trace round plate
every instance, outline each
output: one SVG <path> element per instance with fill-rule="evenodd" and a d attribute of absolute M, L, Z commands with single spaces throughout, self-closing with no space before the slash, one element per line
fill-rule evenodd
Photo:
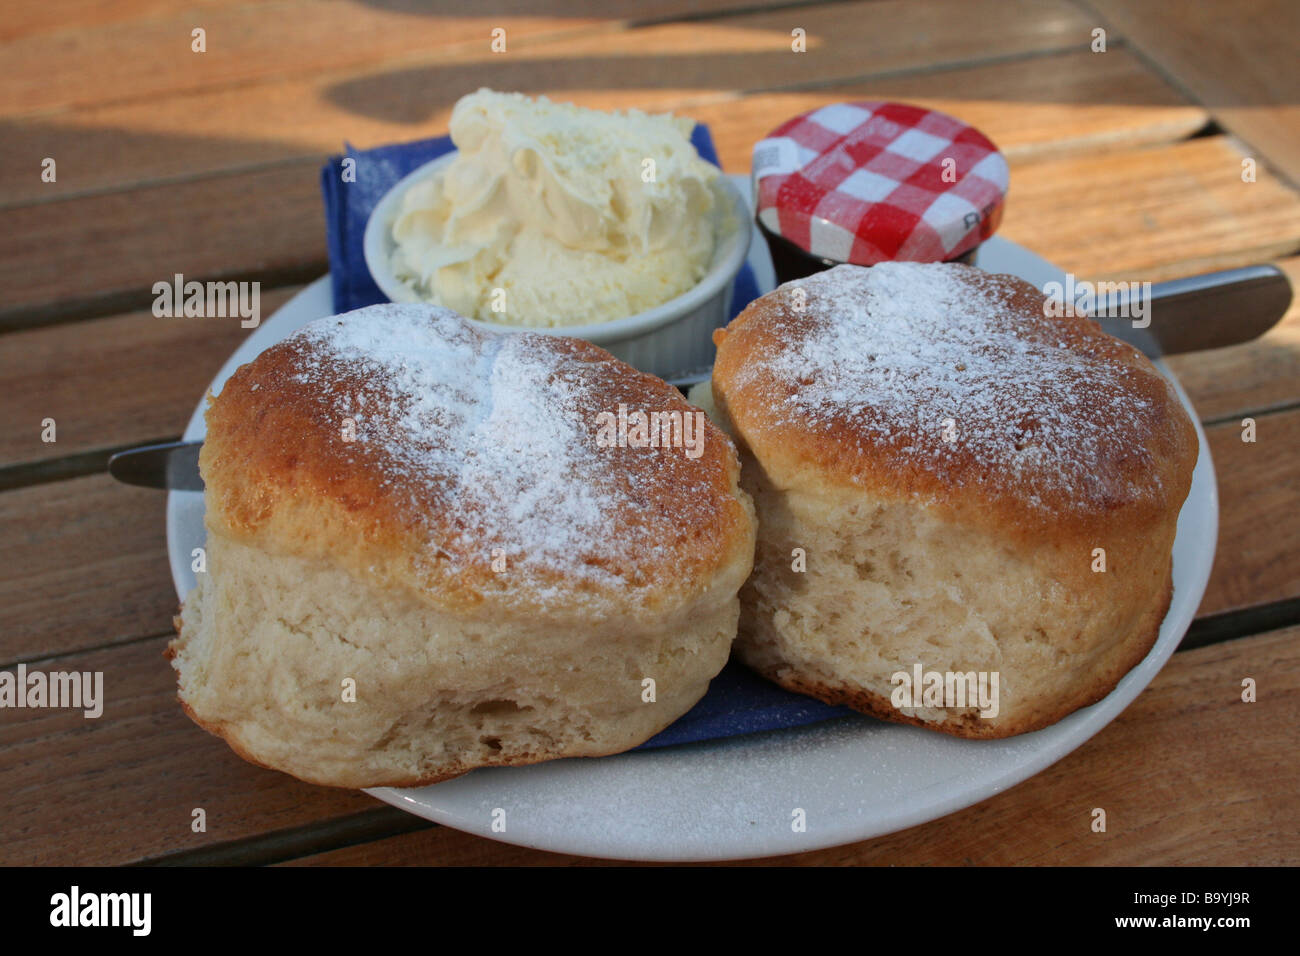
<path fill-rule="evenodd" d="M 862 717 L 848 717 L 806 727 L 594 759 L 559 760 L 528 767 L 482 769 L 438 785 L 411 790 L 375 789 L 373 796 L 429 820 L 486 837 L 541 849 L 590 856 L 645 860 L 721 860 L 800 852 L 862 840 L 929 821 L 973 804 L 1025 780 L 1086 742 L 1131 703 L 1173 653 L 1196 612 L 1211 570 L 1217 536 L 1217 490 L 1206 438 L 1186 395 L 1161 362 L 1156 364 L 1173 382 L 1197 429 L 1201 449 L 1189 495 L 1179 518 L 1173 553 L 1174 596 L 1153 650 L 1105 699 L 1037 732 L 1003 740 L 964 740 Z M 209 387 L 217 392 L 233 370 L 307 322 L 333 313 L 326 277 L 307 287 L 265 322 L 233 355 Z M 171 492 L 168 499 L 167 528 L 171 567 L 179 596 L 194 585 L 189 555 L 204 542 L 202 493 Z M 994 237 L 979 249 L 978 264 L 987 270 L 1017 274 L 1039 286 L 1064 277 L 1060 270 L 1014 243 Z M 772 288 L 772 268 L 760 240 L 750 253 L 761 291 Z M 204 433 L 201 401 L 184 436 L 197 441 Z M 806 831 L 793 831 L 794 810 L 804 810 Z"/>

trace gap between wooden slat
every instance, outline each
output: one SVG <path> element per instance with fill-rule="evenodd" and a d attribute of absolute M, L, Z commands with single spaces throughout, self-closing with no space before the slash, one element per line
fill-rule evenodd
<path fill-rule="evenodd" d="M 365 811 L 287 830 L 249 837 L 237 841 L 140 860 L 128 865 L 137 866 L 264 866 L 287 861 L 318 853 L 367 843 L 439 826 L 433 822 L 385 805 Z"/>
<path fill-rule="evenodd" d="M 1210 137 L 1098 155 L 1077 155 L 1014 166 L 1011 196 L 1002 232 L 1076 274 L 1098 278 L 1159 279 L 1260 261 L 1300 251 L 1300 198 L 1264 172 L 1257 183 L 1241 184 L 1239 156 L 1224 138 Z M 131 261 L 118 264 L 76 256 L 99 271 L 81 277 L 72 272 L 73 250 L 37 259 L 33 249 L 53 243 L 80 245 L 65 223 L 48 217 L 44 207 L 6 211 L 11 239 L 0 243 L 8 261 L 6 281 L 21 284 L 0 308 L 0 328 L 81 317 L 93 306 L 68 306 L 69 296 L 81 303 L 87 295 L 136 296 L 140 308 L 148 306 L 152 281 L 175 270 L 197 279 L 261 277 L 258 281 L 301 280 L 324 271 L 323 221 L 314 162 L 251 175 L 108 196 L 66 204 L 65 214 L 87 216 L 96 228 L 105 228 L 131 206 L 147 207 L 151 221 L 123 228 L 121 242 L 133 250 Z M 245 222 L 208 228 L 201 225 L 214 209 L 242 207 L 250 207 Z M 223 264 L 256 258 L 266 263 L 258 272 L 243 268 L 219 275 Z M 199 245 L 177 244 L 174 236 L 202 235 Z M 248 249 L 254 235 L 259 243 L 255 257 Z M 1091 176 L 1095 190 L 1081 187 Z M 56 293 L 70 283 L 75 292 Z"/>
<path fill-rule="evenodd" d="M 150 289 L 140 288 L 89 297 L 84 296 L 54 301 L 23 311 L 18 319 L 12 314 L 6 317 L 0 305 L 0 343 L 6 334 L 112 317 L 121 313 L 139 311 L 150 307 L 154 297 Z M 307 285 L 329 271 L 328 259 L 323 257 L 298 265 L 251 272 L 185 274 L 186 280 L 230 282 L 259 282 L 262 293 L 271 293 L 287 287 Z M 165 275 L 160 275 L 159 279 L 170 279 Z"/>
<path fill-rule="evenodd" d="M 493 13 L 468 6 L 459 17 L 436 10 L 434 24 L 422 16 L 402 18 L 399 11 L 363 7 L 349 16 L 339 12 L 343 4 L 314 4 L 283 0 L 271 14 L 254 10 L 212 10 L 198 18 L 179 11 L 167 18 L 111 26 L 94 37 L 93 47 L 76 29 L 54 39 L 38 36 L 8 44 L 10 81 L 0 81 L 0 116 L 22 118 L 59 109 L 141 102 L 172 92 L 217 89 L 309 76 L 340 63 L 354 71 L 380 64 L 402 66 L 431 59 L 463 65 L 533 54 L 535 48 L 565 42 L 603 47 L 625 34 L 679 28 L 790 31 L 783 18 L 799 10 L 814 21 L 819 15 L 846 19 L 837 10 L 854 7 L 887 17 L 890 7 L 903 11 L 901 25 L 913 29 L 918 22 L 903 0 L 844 0 L 752 6 L 748 14 L 725 9 L 712 14 L 691 0 L 659 4 L 660 13 L 643 24 L 625 15 L 627 5 L 618 2 L 554 14 Z M 1079 16 L 1066 2 L 1008 4 L 1004 34 L 1020 29 L 1049 33 L 1059 20 Z M 62 77 L 40 85 L 29 76 L 31 65 L 54 54 L 43 46 L 82 60 L 81 85 Z M 190 29 L 201 26 L 208 31 L 208 52 L 200 54 L 190 52 Z M 490 50 L 491 30 L 498 26 L 507 30 L 507 53 L 499 54 Z M 321 23 L 331 23 L 340 33 L 352 28 L 350 41 L 321 36 Z M 931 0 L 947 5 L 943 26 L 964 13 L 949 0 Z M 155 69 L 143 72 L 136 60 L 147 55 Z M 988 13 L 967 26 L 978 30 L 992 18 Z M 293 27 L 317 11 L 308 29 Z M 961 0 L 994 10 L 988 0 Z M 235 38 L 229 48 L 221 43 L 226 36 Z M 174 61 L 191 59 L 187 69 Z"/>
<path fill-rule="evenodd" d="M 480 837 L 462 833 L 420 820 L 416 825 L 405 824 L 398 817 L 409 816 L 394 808 L 377 808 L 372 815 L 356 814 L 352 817 L 368 816 L 365 824 L 382 830 L 382 824 L 395 828 L 393 834 L 368 840 L 355 840 L 349 827 L 341 827 L 342 838 L 336 847 L 324 848 L 333 834 L 324 829 L 338 823 L 308 825 L 294 832 L 290 841 L 280 841 L 275 833 L 247 839 L 212 857 L 199 850 L 142 861 L 139 865 L 202 865 L 209 859 L 248 865 L 306 862 L 308 857 L 325 854 L 327 858 L 310 862 L 331 863 L 329 856 L 351 848 L 412 833 L 424 834 L 419 839 L 439 841 L 450 840 L 472 853 L 489 856 L 499 854 L 506 863 L 528 857 L 528 862 L 584 862 L 580 858 L 549 854 L 507 844 L 499 845 Z M 1149 719 L 1142 711 L 1143 707 L 1157 706 L 1151 702 L 1158 697 L 1162 700 L 1174 692 L 1164 689 L 1163 672 L 1132 706 L 1096 738 L 1065 760 L 1072 761 L 1100 759 L 1088 752 L 1107 746 L 1106 738 L 1111 735 L 1128 733 L 1140 728 L 1140 720 Z M 862 852 L 871 853 L 873 847 L 881 843 L 897 844 L 912 839 L 928 841 L 945 825 L 941 820 L 852 846 L 840 847 L 805 854 L 804 858 L 828 857 Z M 1050 786 L 1052 779 L 1067 774 L 1078 774 L 1078 769 L 1055 765 L 1023 785 L 1032 789 Z M 1002 798 L 993 798 L 957 813 L 967 820 L 994 812 L 990 804 Z M 296 856 L 284 855 L 292 846 L 310 844 L 313 829 L 320 833 L 321 838 L 315 842 L 322 848 Z M 1250 635 L 1271 646 L 1300 635 L 1272 632 Z M 1178 668 L 1185 661 L 1195 660 L 1194 668 L 1205 669 L 1204 654 L 1189 658 L 1179 654 L 1166 667 Z M 1081 833 L 1086 833 L 1086 813 L 1081 813 Z M 383 852 L 377 848 L 380 857 L 366 862 L 383 862 Z M 1181 676 L 1170 674 L 1168 679 L 1179 680 Z M 467 862 L 463 855 L 453 862 Z M 353 862 L 358 862 L 363 853 L 354 856 Z M 1179 650 L 1191 650 L 1185 646 Z"/>
<path fill-rule="evenodd" d="M 109 458 L 120 452 L 143 446 L 181 441 L 181 435 L 174 434 L 161 437 L 149 438 L 100 449 L 89 449 L 75 454 L 37 461 L 0 465 L 0 493 L 27 487 L 88 476 L 106 471 Z M 1207 429 L 1231 423 L 1238 424 L 1245 417 L 1257 418 L 1280 414 L 1300 409 L 1300 399 L 1264 407 L 1245 409 L 1237 413 L 1210 419 L 1202 419 L 1202 426 Z"/>
<path fill-rule="evenodd" d="M 1245 4 L 1200 4 L 1190 16 L 1187 4 L 1173 0 L 1072 0 L 1085 16 L 1125 31 L 1150 69 L 1193 101 L 1203 104 L 1224 127 L 1253 147 L 1250 151 L 1296 188 L 1300 188 L 1300 81 L 1295 43 L 1300 24 L 1300 7 L 1292 0 L 1253 0 Z"/>
<path fill-rule="evenodd" d="M 725 28 L 680 22 L 639 31 L 603 32 L 577 40 L 534 42 L 515 53 L 450 63 L 435 50 L 319 74 L 301 74 L 275 82 L 228 85 L 203 84 L 129 105 L 92 104 L 44 117 L 50 124 L 86 117 L 84 136 L 51 125 L 51 143 L 29 142 L 21 124 L 40 123 L 42 116 L 21 117 L 11 136 L 0 135 L 0 152 L 11 171 L 31 165 L 35 175 L 41 158 L 79 150 L 102 151 L 109 159 L 141 170 L 129 181 L 146 184 L 179 178 L 177 169 L 160 178 L 149 174 L 150 160 L 126 150 L 111 134 L 145 139 L 155 155 L 188 136 L 221 144 L 259 115 L 257 97 L 286 112 L 285 128 L 300 125 L 300 114 L 284 102 L 285 96 L 302 100 L 303 111 L 333 118 L 340 132 L 365 145 L 365 131 L 397 111 L 407 125 L 413 105 L 429 100 L 431 109 L 448 110 L 457 96 L 478 85 L 564 94 L 601 90 L 614 99 L 623 90 L 625 104 L 665 109 L 685 99 L 734 95 L 767 77 L 780 77 L 774 88 L 835 83 L 865 74 L 901 74 L 954 64 L 1012 62 L 1014 56 L 1071 49 L 1086 51 L 1087 42 L 1074 10 L 1064 3 L 1002 5 L 985 0 L 937 0 L 930 19 L 900 0 L 872 0 L 845 4 L 801 6 L 811 42 L 822 45 L 798 55 L 789 51 L 790 10 L 765 11 L 756 17 L 727 17 Z M 57 185 L 41 184 L 36 176 L 13 201 L 47 201 L 58 195 L 97 195 L 90 189 L 62 192 L 78 170 L 74 158 Z M 297 150 L 264 131 L 249 134 L 251 151 L 260 137 L 280 159 L 333 152 L 337 144 Z M 925 35 L 926 44 L 891 43 L 887 37 Z M 389 125 L 382 141 L 404 138 Z M 232 164 L 250 168 L 243 156 Z M 400 104 L 391 100 L 400 88 Z"/>
<path fill-rule="evenodd" d="M 1206 429 L 1227 424 L 1239 424 L 1243 418 L 1257 418 L 1265 416 L 1282 414 L 1300 409 L 1300 401 L 1291 401 L 1269 406 L 1245 410 L 1241 412 L 1210 419 L 1203 419 L 1202 424 Z"/>
<path fill-rule="evenodd" d="M 829 76 L 823 79 L 713 91 L 687 92 L 650 103 L 638 100 L 635 94 L 618 104 L 612 102 L 598 108 L 641 108 L 658 112 L 675 112 L 687 115 L 704 107 L 720 107 L 755 97 L 779 94 L 812 93 L 922 77 L 942 77 L 949 74 L 1055 58 L 1080 53 L 1076 46 L 1016 52 L 854 74 Z M 308 148 L 262 161 L 244 161 L 217 169 L 203 169 L 188 173 L 180 172 L 133 180 L 124 180 L 79 190 L 52 192 L 48 189 L 15 198 L 0 197 L 0 211 L 71 200 L 92 198 L 132 189 L 189 184 L 220 176 L 244 175 L 310 160 L 320 164 L 330 155 L 343 149 L 342 142 L 332 151 Z M 445 134 L 445 122 L 437 132 L 416 130 L 397 142 Z M 372 75 L 347 73 L 333 77 L 341 81 L 365 79 Z M 202 98 L 208 91 L 178 95 L 177 100 Z M 84 129 L 89 134 L 100 134 L 116 130 L 95 126 Z M 1208 135 L 1207 126 L 1188 133 L 1187 138 Z M 76 111 L 54 114 L 61 122 L 76 116 Z M 37 122 L 42 116 L 22 117 L 23 122 Z M 1109 52 L 1124 51 L 1124 45 L 1118 42 Z M 583 100 L 578 94 L 588 91 L 574 91 L 571 99 Z M 66 127 L 59 127 L 58 132 L 69 133 Z M 40 170 L 33 166 L 33 179 Z M 564 93 L 554 95 L 564 102 Z M 773 125 L 782 118 L 774 116 Z"/>
<path fill-rule="evenodd" d="M 1195 619 L 1184 636 L 1177 650 L 1184 651 L 1244 638 L 1256 634 L 1300 625 L 1300 596 L 1267 604 L 1214 614 Z"/>
<path fill-rule="evenodd" d="M 0 670 L 11 670 L 21 664 L 30 668 L 51 664 L 56 670 L 60 661 L 74 654 L 90 654 L 129 647 L 149 641 L 171 639 L 175 636 L 175 629 L 159 632 L 155 632 L 80 648 L 70 652 L 13 659 L 0 663 Z"/>

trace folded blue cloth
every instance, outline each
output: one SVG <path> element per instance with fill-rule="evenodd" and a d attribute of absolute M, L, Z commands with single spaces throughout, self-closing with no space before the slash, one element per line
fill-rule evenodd
<path fill-rule="evenodd" d="M 345 155 L 332 157 L 321 170 L 321 184 L 325 207 L 334 311 L 343 312 L 388 300 L 370 277 L 363 256 L 363 236 L 370 213 L 388 190 L 411 171 L 454 148 L 449 137 L 437 138 L 358 151 L 349 146 Z M 732 662 L 714 679 L 706 696 L 686 715 L 637 749 L 654 748 L 794 727 L 855 713 L 847 708 L 828 706 L 814 699 L 785 691 Z M 760 294 L 752 270 L 746 264 L 735 280 L 732 303 L 732 318 Z M 702 157 L 718 166 L 717 154 L 706 126 L 696 125 L 691 140 Z M 342 174 L 345 158 L 356 164 L 346 183 Z"/>

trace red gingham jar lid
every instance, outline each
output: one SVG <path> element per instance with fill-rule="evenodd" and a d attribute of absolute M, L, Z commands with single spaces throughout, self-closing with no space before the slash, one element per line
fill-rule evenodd
<path fill-rule="evenodd" d="M 883 261 L 935 262 L 956 259 L 994 233 L 1000 221 L 1009 179 L 1007 162 L 996 146 L 978 130 L 944 113 L 899 103 L 864 101 L 829 105 L 786 121 L 754 146 L 752 167 L 758 220 L 766 229 L 814 256 L 868 266 Z"/>

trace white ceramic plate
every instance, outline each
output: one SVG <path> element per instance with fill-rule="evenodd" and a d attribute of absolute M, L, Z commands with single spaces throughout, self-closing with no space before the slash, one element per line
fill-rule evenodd
<path fill-rule="evenodd" d="M 1217 490 L 1205 435 L 1197 423 L 1200 451 L 1190 493 L 1179 517 L 1173 564 L 1174 597 L 1153 650 L 1106 698 L 1041 731 L 1005 740 L 969 741 L 862 717 L 847 717 L 807 727 L 595 759 L 569 759 L 521 768 L 481 769 L 443 784 L 411 790 L 375 789 L 372 795 L 423 818 L 490 838 L 557 852 L 638 860 L 721 860 L 799 852 L 862 840 L 939 818 L 1016 785 L 1074 750 L 1116 717 L 1148 684 L 1174 651 L 1197 610 L 1211 569 L 1217 537 Z M 217 392 L 233 370 L 303 324 L 332 313 L 328 277 L 314 282 L 272 316 L 233 354 L 211 385 Z M 189 554 L 204 542 L 202 494 L 173 491 L 168 499 L 167 528 L 171 567 L 178 594 L 186 595 L 194 583 Z M 1011 242 L 995 238 L 981 246 L 977 263 L 988 270 L 1019 275 L 1038 285 L 1064 277 L 1054 266 Z M 760 239 L 751 257 L 763 292 L 773 285 L 771 265 Z M 184 434 L 187 440 L 203 438 L 202 401 Z M 807 831 L 794 832 L 791 814 L 802 808 Z M 504 832 L 493 831 L 498 809 L 504 812 Z M 1197 421 L 1185 392 L 1178 395 Z"/>

